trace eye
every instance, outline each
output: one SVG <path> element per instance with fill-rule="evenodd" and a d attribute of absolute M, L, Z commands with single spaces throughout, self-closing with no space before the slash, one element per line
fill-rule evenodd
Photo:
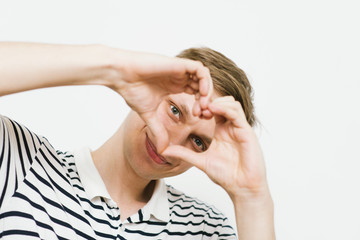
<path fill-rule="evenodd" d="M 202 140 L 203 139 L 193 136 L 195 137 L 191 137 L 191 141 L 192 140 L 194 145 L 197 150 L 202 151 L 206 151 L 206 146 Z"/>
<path fill-rule="evenodd" d="M 170 107 L 171 112 L 175 117 L 179 119 L 180 117 L 180 112 L 178 108 L 176 106 L 172 105 Z"/>

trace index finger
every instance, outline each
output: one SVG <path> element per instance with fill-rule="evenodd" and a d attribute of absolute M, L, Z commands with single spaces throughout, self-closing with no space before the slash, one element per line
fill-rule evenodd
<path fill-rule="evenodd" d="M 187 73 L 192 76 L 192 81 L 198 82 L 199 86 L 199 92 L 201 101 L 201 108 L 204 109 L 206 108 L 212 94 L 213 90 L 213 85 L 212 80 L 209 69 L 203 65 L 200 61 L 196 61 L 187 59 L 185 59 L 186 69 Z"/>
<path fill-rule="evenodd" d="M 166 148 L 162 153 L 162 155 L 166 158 L 171 158 L 187 162 L 203 171 L 205 170 L 205 165 L 206 165 L 204 157 L 204 152 L 198 153 L 191 150 L 183 146 L 177 145 L 171 145 Z"/>

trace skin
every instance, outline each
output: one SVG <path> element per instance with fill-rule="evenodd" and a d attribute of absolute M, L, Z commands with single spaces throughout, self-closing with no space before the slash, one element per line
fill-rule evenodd
<path fill-rule="evenodd" d="M 172 145 L 182 146 L 192 152 L 204 152 L 210 145 L 211 141 L 214 136 L 216 123 L 214 118 L 207 119 L 194 116 L 191 111 L 196 103 L 195 96 L 184 93 L 167 95 L 161 102 L 155 112 L 157 122 L 161 127 L 157 126 L 156 129 L 164 129 L 163 132 L 153 132 L 147 123 L 141 118 L 137 112 L 131 111 L 119 129 L 110 140 L 97 150 L 92 153 L 95 164 L 103 178 L 110 194 L 117 203 L 120 209 L 126 209 L 122 213 L 121 218 L 124 219 L 138 211 L 140 207 L 144 206 L 151 197 L 151 189 L 154 185 L 152 180 L 178 175 L 189 169 L 193 164 L 183 160 L 177 156 L 172 156 L 164 157 L 167 163 L 159 163 L 153 160 L 146 147 L 146 141 L 148 141 L 156 148 L 155 142 L 160 142 L 165 141 Z M 138 200 L 136 204 L 137 208 L 130 208 L 134 211 L 129 211 L 129 204 L 134 205 L 134 197 Z M 124 195 L 124 187 L 128 193 L 132 193 L 133 197 L 129 198 L 129 195 Z M 120 188 L 118 183 L 124 183 L 128 183 Z M 166 140 L 156 141 L 161 138 Z M 219 96 L 214 93 L 213 97 Z M 150 191 L 143 191 L 145 189 Z"/>
<path fill-rule="evenodd" d="M 0 96 L 39 88 L 75 85 L 100 85 L 108 87 L 119 93 L 133 110 L 119 129 L 105 144 L 92 153 L 95 164 L 112 198 L 117 202 L 123 216 L 129 216 L 146 204 L 153 192 L 155 179 L 179 174 L 192 166 L 196 166 L 207 174 L 213 181 L 221 186 L 229 195 L 234 205 L 239 240 L 275 240 L 274 225 L 274 208 L 266 178 L 264 159 L 256 135 L 246 119 L 240 104 L 229 96 L 222 97 L 214 93 L 211 77 L 208 70 L 199 62 L 146 53 L 133 52 L 96 45 L 80 46 L 22 43 L 0 43 Z M 212 139 L 207 151 L 197 151 L 196 142 L 191 136 L 200 136 L 205 134 Z M 175 104 L 187 106 L 189 113 L 186 118 L 176 118 L 177 114 L 169 104 L 169 95 Z M 161 155 L 169 164 L 156 164 L 153 160 L 155 155 Z M 148 151 L 149 147 L 146 135 L 150 140 L 153 151 Z"/>
<path fill-rule="evenodd" d="M 151 130 L 146 123 L 136 112 L 132 111 L 123 124 L 124 128 L 123 137 L 128 140 L 123 142 L 123 148 L 119 149 L 124 153 L 123 159 L 131 164 L 132 168 L 137 172 L 139 177 L 150 180 L 173 176 L 182 173 L 190 168 L 192 164 L 174 157 L 166 157 L 167 163 L 161 164 L 154 162 L 146 150 L 146 138 L 153 143 L 159 138 L 166 138 L 170 145 L 181 145 L 193 151 L 204 151 L 205 144 L 205 140 L 199 137 L 203 135 L 208 139 L 212 139 L 214 134 L 215 126 L 215 119 L 203 119 L 193 116 L 189 110 L 193 107 L 195 100 L 193 96 L 183 93 L 171 95 L 165 98 L 158 107 L 156 114 L 159 122 L 165 129 L 164 133 L 160 132 L 156 132 L 150 135 Z M 184 105 L 184 109 L 180 107 Z"/>

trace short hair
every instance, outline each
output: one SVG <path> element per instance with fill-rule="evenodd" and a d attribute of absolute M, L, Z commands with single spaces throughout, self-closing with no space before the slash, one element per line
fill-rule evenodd
<path fill-rule="evenodd" d="M 256 125 L 257 120 L 255 116 L 253 102 L 253 89 L 244 71 L 237 66 L 234 62 L 222 54 L 209 48 L 202 47 L 200 48 L 190 48 L 183 51 L 176 56 L 179 57 L 199 61 L 210 70 L 210 73 L 213 81 L 214 89 L 220 94 L 224 96 L 233 96 L 236 101 L 240 102 L 248 122 L 252 126 Z"/>

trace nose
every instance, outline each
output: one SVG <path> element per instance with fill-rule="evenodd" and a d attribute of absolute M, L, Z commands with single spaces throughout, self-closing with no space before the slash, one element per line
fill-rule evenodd
<path fill-rule="evenodd" d="M 147 124 L 149 131 L 148 133 L 151 140 L 152 140 L 156 147 L 157 152 L 160 154 L 170 145 L 185 145 L 188 138 L 191 133 L 190 127 L 185 125 L 177 125 L 175 124 L 167 125 L 160 121 L 156 119 L 150 119 Z"/>
<path fill-rule="evenodd" d="M 165 127 L 166 129 L 168 140 L 169 141 L 168 144 L 171 145 L 180 145 L 185 146 L 188 139 L 191 133 L 191 130 L 189 126 L 185 125 L 174 125 L 172 126 L 167 126 Z"/>

